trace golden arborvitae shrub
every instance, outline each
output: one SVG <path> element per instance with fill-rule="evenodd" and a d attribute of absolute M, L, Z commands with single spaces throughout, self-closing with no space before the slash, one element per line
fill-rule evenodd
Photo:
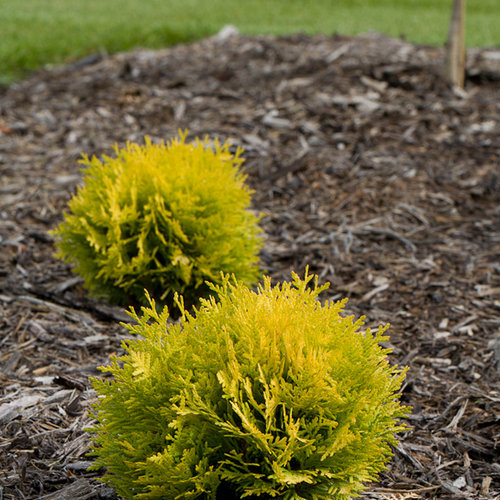
<path fill-rule="evenodd" d="M 55 232 L 58 257 L 76 265 L 75 271 L 84 278 L 85 287 L 94 294 L 123 305 L 144 302 L 144 288 L 162 304 L 173 306 L 174 292 L 182 293 L 188 305 L 195 304 L 210 291 L 205 281 L 220 282 L 221 272 L 233 274 L 249 286 L 259 280 L 258 255 L 262 242 L 257 224 L 258 218 L 249 210 L 251 191 L 245 184 L 245 176 L 241 171 L 241 149 L 232 155 L 227 144 L 209 143 L 207 139 L 187 144 L 184 133 L 168 143 L 154 144 L 146 137 L 144 146 L 129 143 L 122 151 L 115 148 L 116 156 L 102 159 L 83 157 L 82 163 L 86 166 L 83 183 L 69 203 L 69 212 Z"/>
<path fill-rule="evenodd" d="M 400 405 L 397 393 L 404 378 L 404 370 L 389 366 L 387 358 L 388 350 L 381 347 L 386 327 L 379 327 L 378 332 L 360 331 L 363 321 L 342 315 L 345 301 L 320 303 L 316 296 L 326 287 L 320 287 L 307 276 L 302 280 L 294 274 L 293 281 L 272 287 L 269 279 L 255 292 L 227 277 L 215 289 L 216 294 L 192 314 L 185 312 L 180 300 L 181 318 L 177 323 L 168 322 L 168 310 L 159 313 L 153 301 L 138 314 L 131 312 L 136 324 L 127 326 L 136 337 L 124 344 L 127 354 L 113 359 L 111 365 L 100 370 L 112 373 L 112 378 L 92 381 L 99 397 L 94 409 L 97 422 L 93 428 L 93 452 L 97 457 L 92 469 L 107 468 L 104 480 L 116 487 L 118 494 L 126 498 L 147 499 L 300 499 L 319 500 L 346 499 L 357 494 L 384 469 L 391 455 L 390 444 L 395 442 L 394 433 L 404 428 L 400 421 L 407 409 Z"/>

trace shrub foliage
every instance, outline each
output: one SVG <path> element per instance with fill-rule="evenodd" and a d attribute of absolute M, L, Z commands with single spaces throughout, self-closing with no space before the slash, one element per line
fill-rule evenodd
<path fill-rule="evenodd" d="M 320 287 L 307 276 L 302 280 L 294 273 L 292 282 L 272 287 L 269 278 L 255 292 L 227 277 L 215 288 L 219 299 L 203 300 L 200 308 L 192 315 L 182 310 L 180 322 L 168 323 L 168 310 L 158 313 L 153 300 L 150 307 L 143 307 L 141 316 L 130 312 L 137 324 L 126 326 L 136 337 L 124 343 L 127 353 L 100 370 L 113 374 L 112 379 L 94 379 L 93 384 L 100 398 L 95 407 L 97 423 L 93 429 L 93 453 L 98 456 L 92 468 L 107 467 L 104 480 L 112 484 L 123 497 L 142 499 L 238 499 L 242 498 L 321 499 L 345 499 L 363 490 L 363 483 L 375 479 L 391 456 L 390 446 L 395 440 L 394 433 L 404 428 L 400 421 L 406 410 L 398 401 L 398 393 L 405 371 L 389 365 L 387 358 L 388 350 L 379 346 L 386 327 L 380 327 L 376 333 L 359 331 L 364 318 L 345 317 L 342 313 L 346 301 L 320 303 L 316 296 L 326 287 Z"/>
<path fill-rule="evenodd" d="M 90 158 L 84 155 L 81 163 L 87 166 L 82 185 L 69 203 L 70 212 L 54 233 L 57 237 L 57 255 L 76 266 L 75 271 L 82 276 L 89 291 L 119 304 L 144 303 L 144 288 L 160 302 L 172 306 L 175 291 L 182 293 L 188 305 L 209 293 L 206 281 L 220 282 L 221 272 L 233 274 L 248 285 L 257 282 L 260 274 L 257 264 L 261 241 L 256 217 L 249 209 L 251 192 L 240 169 L 242 161 L 240 149 L 233 155 L 226 144 L 209 144 L 208 140 L 185 143 L 186 133 L 168 143 L 154 144 L 146 137 L 144 146 L 128 143 L 124 149 L 115 148 L 116 157 Z"/>

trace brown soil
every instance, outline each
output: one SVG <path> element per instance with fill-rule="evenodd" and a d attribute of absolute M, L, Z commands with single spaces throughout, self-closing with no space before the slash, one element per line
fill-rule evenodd
<path fill-rule="evenodd" d="M 440 77 L 444 57 L 441 49 L 417 46 L 378 35 L 355 37 L 219 37 L 159 51 L 138 51 L 109 57 L 97 56 L 48 72 L 42 72 L 0 91 L 0 499 L 71 499 L 115 498 L 113 490 L 97 481 L 99 474 L 87 472 L 89 403 L 96 399 L 88 380 L 113 352 L 120 352 L 124 311 L 88 297 L 69 267 L 53 258 L 53 241 L 48 231 L 56 226 L 80 178 L 79 154 L 112 154 L 112 145 L 142 140 L 145 133 L 155 140 L 173 137 L 179 128 L 189 128 L 191 136 L 207 134 L 245 147 L 247 179 L 255 191 L 254 207 L 265 215 L 261 223 L 267 239 L 261 257 L 263 268 L 275 280 L 289 279 L 291 269 L 302 273 L 306 265 L 324 281 L 332 281 L 329 298 L 350 297 L 349 312 L 367 315 L 367 326 L 391 322 L 392 361 L 410 368 L 401 398 L 413 407 L 409 425 L 381 482 L 369 486 L 365 499 L 440 498 L 494 498 L 500 495 L 500 466 L 497 461 L 500 433 L 499 340 L 500 314 L 500 186 L 499 155 L 500 74 L 492 65 L 498 58 L 492 51 L 476 50 L 469 53 L 466 91 L 450 90 Z"/>

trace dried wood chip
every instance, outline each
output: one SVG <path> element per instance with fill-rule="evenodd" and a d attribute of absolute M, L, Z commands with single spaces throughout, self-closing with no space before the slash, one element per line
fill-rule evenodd
<path fill-rule="evenodd" d="M 5 403 L 0 406 L 0 424 L 4 425 L 21 415 L 22 415 L 25 409 L 32 407 L 38 403 L 41 399 L 41 395 L 26 395 L 13 401 L 9 403 Z"/>

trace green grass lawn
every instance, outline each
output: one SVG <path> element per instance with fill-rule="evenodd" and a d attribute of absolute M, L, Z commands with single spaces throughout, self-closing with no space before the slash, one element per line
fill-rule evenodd
<path fill-rule="evenodd" d="M 97 51 L 116 52 L 140 46 L 153 48 L 189 41 L 215 33 L 225 24 L 233 24 L 244 34 L 283 34 L 297 32 L 330 34 L 334 33 L 355 34 L 375 30 L 394 36 L 404 36 L 410 41 L 439 45 L 445 42 L 453 0 L 44 0 L 0 0 L 0 82 L 4 83 L 24 75 L 28 71 L 49 64 L 57 64 L 81 57 Z M 500 9 L 496 0 L 475 0 L 467 5 L 467 46 L 500 45 Z"/>

